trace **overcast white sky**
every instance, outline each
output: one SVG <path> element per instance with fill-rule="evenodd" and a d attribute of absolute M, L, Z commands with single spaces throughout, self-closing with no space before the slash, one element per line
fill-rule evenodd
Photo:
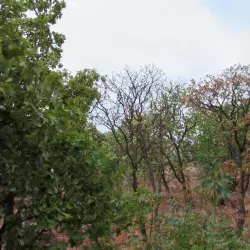
<path fill-rule="evenodd" d="M 180 78 L 184 79 L 199 78 L 208 73 L 218 73 L 223 69 L 235 63 L 250 64 L 250 20 L 249 16 L 250 0 L 66 0 L 67 4 L 63 17 L 58 23 L 56 29 L 66 35 L 67 40 L 64 45 L 63 65 L 73 72 L 86 68 L 95 68 L 102 74 L 109 74 L 114 71 L 119 71 L 126 65 L 133 67 L 148 64 L 153 64 L 162 69 L 172 78 Z"/>

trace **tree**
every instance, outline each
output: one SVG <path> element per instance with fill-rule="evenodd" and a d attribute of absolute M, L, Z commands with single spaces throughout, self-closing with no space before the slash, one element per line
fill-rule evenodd
<path fill-rule="evenodd" d="M 138 71 L 127 68 L 120 74 L 108 79 L 104 84 L 104 88 L 100 88 L 100 92 L 103 93 L 98 106 L 98 120 L 99 124 L 103 125 L 110 130 L 117 145 L 117 147 L 122 156 L 126 156 L 127 165 L 132 171 L 132 187 L 134 192 L 136 193 L 138 188 L 138 171 L 145 166 L 149 181 L 150 181 L 154 191 L 156 190 L 153 167 L 148 157 L 148 152 L 151 145 L 146 140 L 148 131 L 145 126 L 144 120 L 144 116 L 149 109 L 150 102 L 153 98 L 153 90 L 158 83 L 162 80 L 163 73 L 154 67 L 150 66 L 147 66 L 138 70 Z M 140 226 L 141 232 L 145 239 L 147 238 L 145 223 L 141 223 Z"/>
<path fill-rule="evenodd" d="M 118 178 L 115 160 L 107 147 L 95 143 L 87 126 L 88 113 L 92 104 L 99 96 L 94 84 L 101 78 L 94 70 L 86 70 L 78 73 L 73 77 L 65 71 L 59 71 L 60 66 L 61 46 L 64 40 L 63 36 L 51 30 L 51 26 L 61 17 L 61 12 L 65 5 L 64 1 L 30 1 L 1 1 L 0 32 L 6 36 L 0 38 L 0 172 L 1 176 L 0 189 L 0 214 L 3 219 L 3 223 L 0 229 L 1 247 L 6 242 L 6 249 L 36 249 L 43 248 L 46 243 L 52 244 L 50 238 L 52 229 L 67 231 L 71 245 L 80 244 L 85 234 L 95 238 L 108 232 L 112 207 L 111 203 L 113 188 Z M 86 230 L 84 235 L 80 230 Z M 91 223 L 91 227 L 85 227 Z"/>
<path fill-rule="evenodd" d="M 240 191 L 239 207 L 237 223 L 237 233 L 241 235 L 244 225 L 245 217 L 246 213 L 244 200 L 247 189 L 249 185 L 250 174 L 243 168 L 243 158 L 244 154 L 247 150 L 248 144 L 248 136 L 250 123 L 249 123 L 250 101 L 250 81 L 249 66 L 236 65 L 226 70 L 222 74 L 216 77 L 212 76 L 207 76 L 204 80 L 199 83 L 193 82 L 193 87 L 190 88 L 189 102 L 201 112 L 214 120 L 219 127 L 225 142 L 224 146 L 226 146 L 231 157 L 240 170 L 240 175 L 239 179 Z"/>
<path fill-rule="evenodd" d="M 103 125 L 111 131 L 117 144 L 119 147 L 123 155 L 126 156 L 132 171 L 132 186 L 135 192 L 138 188 L 137 175 L 140 166 L 145 163 L 148 176 L 154 190 L 156 191 L 153 171 L 152 167 L 147 157 L 148 145 L 144 139 L 145 132 L 147 133 L 144 126 L 144 116 L 149 109 L 150 100 L 153 100 L 153 90 L 158 83 L 162 81 L 162 73 L 154 67 L 147 66 L 137 71 L 126 68 L 123 73 L 109 79 L 105 82 L 104 87 L 100 91 L 103 97 L 99 103 L 99 107 L 98 122 Z"/>
<path fill-rule="evenodd" d="M 197 161 L 199 165 L 203 168 L 204 174 L 204 178 L 215 178 L 220 171 L 220 167 L 222 163 L 230 158 L 227 148 L 225 148 L 225 144 L 223 136 L 221 133 L 220 129 L 217 125 L 216 121 L 215 121 L 209 117 L 205 116 L 201 113 L 197 113 L 197 128 L 198 132 L 197 139 Z"/>
<path fill-rule="evenodd" d="M 194 116 L 190 110 L 187 107 L 184 101 L 185 94 L 183 86 L 176 84 L 175 86 L 171 83 L 168 85 L 159 87 L 158 99 L 152 106 L 152 114 L 155 118 L 157 126 L 156 128 L 158 132 L 158 139 L 157 141 L 160 152 L 174 176 L 181 184 L 186 195 L 187 195 L 187 179 L 185 175 L 184 170 L 187 164 L 193 161 L 194 157 L 194 146 L 195 142 L 193 137 L 196 124 Z M 166 182 L 164 174 L 163 176 L 163 181 Z"/>

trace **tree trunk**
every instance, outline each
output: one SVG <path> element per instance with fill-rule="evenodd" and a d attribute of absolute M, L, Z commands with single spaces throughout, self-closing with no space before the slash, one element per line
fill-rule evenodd
<path fill-rule="evenodd" d="M 152 166 L 148 157 L 148 150 L 145 139 L 145 137 L 144 132 L 141 121 L 140 123 L 139 121 L 138 125 L 139 137 L 139 141 L 142 154 L 143 158 L 144 161 L 147 169 L 148 178 L 152 186 L 152 188 L 154 192 L 157 192 L 157 190 L 154 178 L 154 172 Z"/>
<path fill-rule="evenodd" d="M 143 241 L 147 242 L 148 240 L 146 228 L 145 223 L 141 223 L 140 225 L 140 229 L 142 236 Z"/>
<path fill-rule="evenodd" d="M 137 169 L 135 168 L 133 168 L 132 176 L 133 180 L 133 184 L 132 185 L 134 193 L 136 193 L 138 188 L 138 182 L 136 174 L 137 174 Z M 142 222 L 140 224 L 140 229 L 142 236 L 143 240 L 146 241 L 147 241 L 148 237 L 147 239 L 147 234 L 145 224 L 146 223 Z"/>
<path fill-rule="evenodd" d="M 153 191 L 156 192 L 157 192 L 157 190 L 154 177 L 154 172 L 152 168 L 152 166 L 148 158 L 147 151 L 147 150 L 143 143 L 142 146 L 142 151 L 145 164 L 147 168 L 147 170 L 148 178 L 152 186 Z"/>
<path fill-rule="evenodd" d="M 240 236 L 241 238 L 242 234 L 244 227 L 246 212 L 245 210 L 244 197 L 240 197 L 239 200 L 239 210 L 237 214 L 237 223 L 236 234 L 239 238 Z"/>
<path fill-rule="evenodd" d="M 236 234 L 239 238 L 241 236 L 244 228 L 245 219 L 246 215 L 245 204 L 245 195 L 246 191 L 245 182 L 245 174 L 244 170 L 241 169 L 240 176 L 240 192 L 241 194 L 239 200 L 239 210 L 237 214 L 237 221 Z"/>
<path fill-rule="evenodd" d="M 134 192 L 136 192 L 138 188 L 137 172 L 137 169 L 135 168 L 133 168 L 132 175 L 132 187 Z"/>
<path fill-rule="evenodd" d="M 161 175 L 164 187 L 166 191 L 168 197 L 171 198 L 172 198 L 168 184 L 168 182 L 166 180 L 164 170 L 163 170 Z"/>
<path fill-rule="evenodd" d="M 187 188 L 186 181 L 185 181 L 181 183 L 182 185 L 183 193 L 184 197 L 184 201 L 186 204 L 191 203 L 191 194 L 189 189 Z M 192 204 L 191 204 L 192 206 L 194 205 Z"/>
<path fill-rule="evenodd" d="M 162 172 L 161 169 L 159 169 L 157 178 L 158 186 L 158 192 L 161 193 L 162 191 L 162 185 L 161 172 Z"/>
<path fill-rule="evenodd" d="M 160 169 L 158 170 L 157 181 L 158 185 L 157 192 L 161 194 L 162 192 L 162 188 L 161 181 L 162 183 L 161 176 L 161 171 Z M 157 217 L 158 215 L 159 210 L 160 202 L 159 203 L 154 210 L 154 217 Z"/>
<path fill-rule="evenodd" d="M 147 160 L 147 164 L 149 179 L 151 183 L 153 191 L 156 192 L 157 192 L 156 183 L 155 185 L 154 173 L 151 165 Z"/>
<path fill-rule="evenodd" d="M 7 225 L 5 234 L 6 248 L 4 249 L 9 250 L 16 250 L 15 244 L 16 242 L 16 236 L 15 227 L 12 226 L 8 221 L 8 216 L 13 215 L 14 213 L 14 206 L 15 204 L 14 199 L 14 195 L 13 193 L 9 193 L 9 194 L 6 201 L 7 211 L 6 210 L 7 220 L 8 224 Z"/>

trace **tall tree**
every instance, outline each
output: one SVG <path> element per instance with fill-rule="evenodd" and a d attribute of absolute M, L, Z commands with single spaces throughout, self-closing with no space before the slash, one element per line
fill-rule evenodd
<path fill-rule="evenodd" d="M 245 197 L 249 184 L 250 175 L 243 167 L 243 158 L 248 146 L 248 136 L 250 124 L 249 122 L 250 108 L 250 75 L 249 66 L 236 65 L 225 70 L 222 74 L 216 77 L 214 76 L 208 76 L 202 81 L 196 84 L 193 80 L 189 99 L 193 106 L 206 115 L 214 120 L 219 127 L 229 153 L 231 157 L 239 168 L 240 174 L 239 180 L 240 186 L 240 192 L 239 207 L 237 223 L 237 233 L 241 235 L 243 228 L 246 214 L 245 205 Z"/>
<path fill-rule="evenodd" d="M 6 242 L 6 249 L 36 249 L 43 248 L 46 243 L 52 244 L 49 238 L 52 228 L 68 232 L 71 244 L 80 244 L 84 236 L 81 232 L 82 228 L 91 236 L 96 238 L 108 230 L 109 224 L 110 201 L 112 196 L 114 181 L 112 177 L 116 170 L 116 163 L 106 147 L 99 147 L 92 139 L 86 126 L 87 122 L 88 112 L 94 100 L 98 98 L 98 93 L 93 84 L 101 78 L 95 71 L 87 70 L 80 72 L 74 77 L 65 72 L 57 70 L 60 66 L 61 46 L 64 40 L 63 36 L 53 31 L 51 27 L 61 15 L 62 8 L 66 7 L 64 1 L 14 1 L 2 1 L 0 5 L 0 33 L 5 35 L 0 37 L 0 172 L 1 176 L 0 185 L 0 214 L 3 219 L 3 223 L 0 229 L 1 246 Z M 91 224 L 91 228 L 86 229 L 86 224 Z"/>
<path fill-rule="evenodd" d="M 148 132 L 145 125 L 144 116 L 149 109 L 150 101 L 152 100 L 155 86 L 161 82 L 163 75 L 161 71 L 151 66 L 147 66 L 138 70 L 132 70 L 127 68 L 121 73 L 109 79 L 104 83 L 104 87 L 99 91 L 104 94 L 98 105 L 99 112 L 98 117 L 99 123 L 103 125 L 111 131 L 120 152 L 126 157 L 127 165 L 131 170 L 133 191 L 137 193 L 138 185 L 138 171 L 145 166 L 148 178 L 152 186 L 154 191 L 156 191 L 156 187 L 153 168 L 148 156 L 149 147 L 151 146 L 146 140 Z M 140 226 L 141 232 L 145 239 L 147 239 L 145 224 L 141 222 Z"/>
<path fill-rule="evenodd" d="M 161 86 L 158 92 L 158 98 L 156 102 L 152 104 L 152 113 L 156 121 L 159 140 L 157 142 L 160 153 L 164 158 L 164 160 L 176 179 L 180 182 L 186 195 L 188 194 L 187 185 L 187 179 L 184 172 L 186 165 L 192 161 L 194 156 L 194 140 L 193 136 L 196 123 L 194 116 L 185 104 L 185 88 L 178 84 L 169 83 L 169 85 Z M 166 182 L 164 179 L 165 176 L 163 174 L 163 181 Z"/>
<path fill-rule="evenodd" d="M 155 86 L 162 81 L 162 72 L 154 67 L 147 66 L 137 71 L 126 68 L 123 73 L 117 75 L 107 80 L 102 89 L 103 97 L 99 103 L 99 112 L 98 117 L 99 123 L 103 125 L 111 131 L 116 142 L 127 159 L 132 170 L 132 186 L 135 192 L 138 186 L 137 175 L 140 166 L 145 165 L 148 176 L 154 190 L 156 190 L 153 170 L 148 158 L 148 151 L 150 146 L 144 138 L 148 137 L 144 134 L 149 132 L 145 129 L 144 116 L 149 110 L 150 101 L 152 100 Z"/>

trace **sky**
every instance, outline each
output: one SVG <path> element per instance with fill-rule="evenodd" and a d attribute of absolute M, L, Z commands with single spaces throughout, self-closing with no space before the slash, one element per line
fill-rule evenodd
<path fill-rule="evenodd" d="M 250 0 L 66 0 L 67 6 L 63 13 L 63 17 L 56 26 L 56 30 L 66 35 L 66 41 L 63 47 L 64 51 L 62 61 L 65 67 L 74 73 L 85 68 L 94 68 L 103 75 L 121 71 L 126 65 L 135 68 L 148 64 L 152 64 L 161 69 L 172 79 L 188 80 L 192 78 L 198 79 L 208 74 L 216 74 L 236 63 L 250 64 Z"/>

